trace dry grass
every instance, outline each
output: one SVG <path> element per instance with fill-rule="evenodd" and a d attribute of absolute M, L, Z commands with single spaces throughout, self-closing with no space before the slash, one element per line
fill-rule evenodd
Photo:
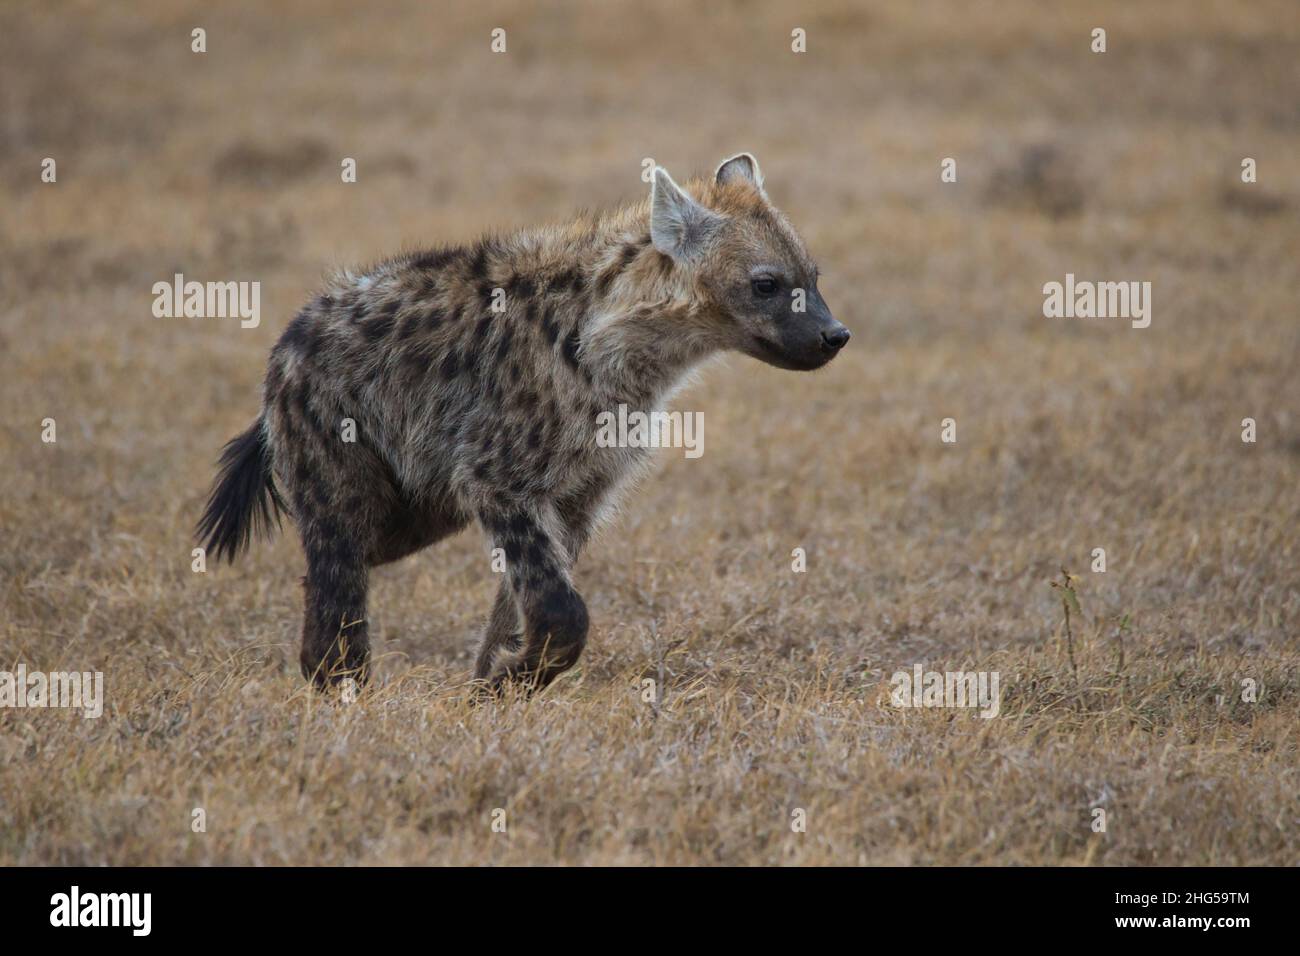
<path fill-rule="evenodd" d="M 775 863 L 1294 864 L 1299 862 L 1299 476 L 1300 30 L 1290 3 L 820 4 L 796 13 L 777 4 L 427 4 L 263 4 L 27 4 L 10 9 L 0 43 L 1 575 L 0 668 L 103 670 L 107 710 L 97 721 L 60 711 L 0 710 L 0 863 Z M 692 462 L 672 455 L 578 567 L 595 626 L 585 662 L 538 700 L 474 708 L 461 699 L 473 643 L 495 585 L 479 538 L 469 534 L 378 574 L 371 601 L 380 680 L 351 707 L 314 699 L 295 672 L 301 557 L 290 534 L 231 568 L 190 573 L 190 535 L 219 445 L 254 417 L 265 352 L 326 265 L 369 260 L 402 247 L 547 219 L 633 195 L 644 155 L 682 175 L 747 147 L 823 262 L 825 297 L 856 334 L 845 355 L 823 373 L 800 377 L 736 360 L 707 374 L 680 404 L 706 414 L 706 455 Z M 890 708 L 888 676 L 915 663 L 1001 673 L 1000 717 Z M 152 318 L 150 285 L 172 276 L 262 281 L 263 324 Z M 1064 275 L 1154 283 L 1154 323 L 1043 319 L 1041 285 Z M 1072 670 L 1051 580 L 1063 566 L 1080 575 Z M 665 698 L 656 709 L 640 701 L 639 679 L 663 674 Z M 1110 53 L 1088 53 L 1088 30 L 1108 27 Z M 937 182 L 942 156 L 958 157 L 959 184 Z M 487 52 L 491 27 L 508 28 L 509 54 Z M 793 25 L 809 30 L 809 54 L 787 52 Z M 338 183 L 341 157 L 358 158 L 360 182 Z M 207 27 L 210 53 L 189 53 L 192 26 Z M 37 181 L 45 155 L 59 160 L 58 185 Z M 1245 155 L 1259 160 L 1259 184 L 1236 178 Z M 941 418 L 958 420 L 957 445 L 939 442 Z M 1109 571 L 1089 572 L 1091 548 L 1107 548 Z M 1264 688 L 1257 704 L 1238 699 L 1247 676 Z M 1238 439 L 1245 416 L 1259 421 L 1257 445 Z M 39 442 L 44 417 L 58 420 L 57 445 Z M 808 573 L 790 572 L 792 548 L 808 550 Z M 191 808 L 206 808 L 207 833 L 190 832 Z M 791 832 L 791 809 L 808 810 L 808 832 Z M 1089 828 L 1097 806 L 1109 811 L 1105 835 Z M 490 831 L 493 809 L 506 809 L 507 833 Z"/>

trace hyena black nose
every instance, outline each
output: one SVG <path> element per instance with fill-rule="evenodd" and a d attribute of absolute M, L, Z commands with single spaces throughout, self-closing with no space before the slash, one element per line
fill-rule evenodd
<path fill-rule="evenodd" d="M 846 327 L 841 325 L 832 330 L 822 332 L 823 351 L 837 351 L 843 347 L 848 341 L 850 337 L 850 330 Z"/>

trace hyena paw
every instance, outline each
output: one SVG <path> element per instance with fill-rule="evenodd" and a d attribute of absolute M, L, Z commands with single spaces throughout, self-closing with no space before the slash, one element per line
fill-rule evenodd
<path fill-rule="evenodd" d="M 535 675 L 521 667 L 518 653 L 504 655 L 488 673 L 475 677 L 471 684 L 470 697 L 474 703 L 484 703 L 500 701 L 514 695 L 529 696 L 538 689 Z"/>
<path fill-rule="evenodd" d="M 325 691 L 340 685 L 346 691 L 349 687 L 355 689 L 365 685 L 369 678 L 369 646 L 353 641 L 349 642 L 341 636 L 338 641 L 324 648 L 309 648 L 304 645 L 300 658 L 301 669 L 305 678 L 313 682 L 318 690 Z"/>

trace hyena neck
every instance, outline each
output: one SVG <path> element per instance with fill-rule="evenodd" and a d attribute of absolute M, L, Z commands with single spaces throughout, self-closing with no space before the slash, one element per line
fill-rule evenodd
<path fill-rule="evenodd" d="M 581 337 L 583 362 L 591 372 L 593 386 L 603 400 L 648 410 L 662 406 L 696 366 L 723 349 L 717 320 L 692 299 L 689 280 L 673 260 L 655 249 L 650 239 L 648 206 L 643 205 L 626 210 L 612 221 L 597 225 L 591 267 L 593 296 Z"/>
<path fill-rule="evenodd" d="M 695 367 L 720 350 L 705 331 L 698 328 L 690 309 L 682 303 L 667 302 L 641 303 L 625 310 L 595 314 L 583 338 L 583 360 L 592 373 L 593 387 L 613 404 L 622 403 L 644 410 L 657 408 L 664 403 Z"/>

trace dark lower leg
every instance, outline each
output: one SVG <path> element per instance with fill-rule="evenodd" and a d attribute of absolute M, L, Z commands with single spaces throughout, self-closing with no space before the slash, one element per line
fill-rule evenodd
<path fill-rule="evenodd" d="M 350 678 L 362 685 L 369 677 L 369 643 L 366 616 L 366 571 L 362 568 L 332 567 L 326 570 L 310 565 L 305 584 L 305 609 L 302 646 L 300 660 L 303 674 L 322 689 Z"/>
<path fill-rule="evenodd" d="M 492 611 L 477 659 L 474 675 L 477 680 L 486 679 L 491 673 L 499 655 L 519 650 L 523 634 L 520 624 L 517 606 L 508 580 L 503 580 L 498 590 Z"/>
<path fill-rule="evenodd" d="M 508 661 L 496 676 L 496 682 L 515 681 L 534 689 L 544 688 L 562 673 L 576 664 L 585 646 L 589 624 L 586 606 L 581 597 L 566 581 L 556 580 L 546 589 L 530 597 L 525 610 L 526 624 L 523 649 L 513 660 Z"/>
<path fill-rule="evenodd" d="M 482 515 L 485 527 L 505 553 L 511 600 L 522 610 L 524 621 L 522 648 L 512 654 L 503 653 L 500 642 L 494 646 L 486 677 L 495 688 L 508 681 L 521 683 L 532 689 L 544 688 L 558 675 L 576 663 L 585 645 L 588 628 L 588 617 L 585 604 L 567 578 L 567 552 L 557 545 L 536 513 L 521 510 Z"/>

